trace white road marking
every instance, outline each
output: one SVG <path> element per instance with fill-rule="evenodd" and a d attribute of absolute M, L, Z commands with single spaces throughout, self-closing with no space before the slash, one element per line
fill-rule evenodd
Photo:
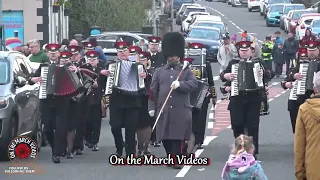
<path fill-rule="evenodd" d="M 272 98 L 267 101 L 270 102 L 275 99 Z"/>
<path fill-rule="evenodd" d="M 223 17 L 228 21 L 229 21 L 229 23 L 233 25 L 239 30 L 242 32 L 245 30 L 242 29 L 234 23 L 234 22 L 227 18 L 226 17 L 224 14 L 217 10 L 211 7 L 202 5 L 203 6 L 214 11 L 219 14 L 219 15 Z M 257 39 L 257 40 L 259 43 L 263 43 L 263 41 Z M 252 35 L 249 34 L 249 36 L 253 37 L 252 36 Z"/>
<path fill-rule="evenodd" d="M 213 129 L 214 125 L 214 122 L 208 122 L 207 127 L 207 129 Z"/>
<path fill-rule="evenodd" d="M 180 171 L 175 177 L 184 177 L 188 172 L 192 166 L 184 166 Z M 195 152 L 195 156 L 198 157 L 201 155 L 204 150 L 205 149 L 199 149 Z"/>
<path fill-rule="evenodd" d="M 227 128 L 227 129 L 231 129 L 231 125 L 230 124 Z"/>
<path fill-rule="evenodd" d="M 218 76 L 216 76 L 212 78 L 214 79 L 212 80 L 216 81 L 220 79 L 220 77 Z"/>
<path fill-rule="evenodd" d="M 219 136 L 206 136 L 204 140 L 203 145 L 205 146 L 209 145 L 211 141 L 218 137 Z"/>
<path fill-rule="evenodd" d="M 210 113 L 209 115 L 209 119 L 214 119 L 214 113 Z"/>

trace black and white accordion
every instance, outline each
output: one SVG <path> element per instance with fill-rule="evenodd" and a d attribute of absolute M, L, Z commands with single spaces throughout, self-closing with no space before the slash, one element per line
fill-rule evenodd
<path fill-rule="evenodd" d="M 51 64 L 51 65 L 41 67 L 41 76 L 43 80 L 42 84 L 40 85 L 39 92 L 39 99 L 45 99 L 49 96 L 51 95 L 60 96 L 71 97 L 75 95 L 84 91 L 85 89 L 82 81 L 78 76 L 78 74 L 73 72 L 68 69 L 72 64 L 60 65 L 55 64 Z"/>
<path fill-rule="evenodd" d="M 194 108 L 201 109 L 203 102 L 208 92 L 209 86 L 209 84 L 204 81 L 198 80 L 198 85 L 197 89 L 196 89 L 190 93 L 190 103 Z"/>
<path fill-rule="evenodd" d="M 239 61 L 239 63 L 235 64 L 232 65 L 231 72 L 233 74 L 235 74 L 235 78 L 231 83 L 231 96 L 235 96 L 239 95 L 239 92 L 242 91 L 246 92 L 250 91 L 254 91 L 260 89 L 264 87 L 263 78 L 260 74 L 261 69 L 262 70 L 261 66 L 259 62 L 251 61 Z"/>
<path fill-rule="evenodd" d="M 107 79 L 105 93 L 105 95 L 109 95 L 112 94 L 113 89 L 116 88 L 120 87 L 120 85 L 121 59 L 120 61 L 116 61 L 113 63 L 109 64 L 108 70 L 110 73 Z M 145 87 L 145 85 L 144 78 L 141 78 L 139 75 L 145 71 L 143 64 L 136 62 L 132 62 L 131 71 L 135 71 L 137 72 L 133 74 L 136 74 L 137 78 L 138 91 L 144 89 Z"/>
<path fill-rule="evenodd" d="M 319 70 L 319 61 L 311 61 L 309 62 L 304 62 L 300 64 L 299 68 L 299 72 L 302 76 L 302 79 L 297 81 L 297 87 L 296 94 L 299 95 L 303 95 L 305 94 L 307 90 L 313 91 L 314 86 L 313 81 L 314 83 L 314 76 Z"/>

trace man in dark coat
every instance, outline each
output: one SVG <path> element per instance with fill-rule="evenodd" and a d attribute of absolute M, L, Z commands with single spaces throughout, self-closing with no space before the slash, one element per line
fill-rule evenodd
<path fill-rule="evenodd" d="M 173 154 L 176 155 L 180 155 L 184 153 L 185 149 L 183 149 L 185 141 L 190 139 L 192 128 L 192 109 L 190 103 L 190 93 L 197 88 L 198 84 L 194 75 L 190 68 L 183 69 L 181 62 L 184 57 L 184 48 L 185 44 L 184 37 L 179 32 L 172 32 L 166 34 L 163 39 L 162 46 L 162 50 L 164 57 L 167 61 L 167 64 L 162 67 L 157 68 L 153 76 L 150 88 L 150 97 L 148 105 L 149 113 L 151 117 L 157 117 L 161 113 L 162 113 L 156 125 L 156 132 L 157 141 L 162 141 L 164 147 L 166 151 L 167 155 Z M 181 166 L 176 164 L 173 168 L 181 168 Z M 164 104 L 168 94 L 170 99 Z M 173 89 L 172 93 L 169 96 L 169 92 L 172 87 Z M 177 80 L 179 73 L 182 71 L 180 78 Z M 162 105 L 164 108 L 162 112 L 161 111 Z"/>

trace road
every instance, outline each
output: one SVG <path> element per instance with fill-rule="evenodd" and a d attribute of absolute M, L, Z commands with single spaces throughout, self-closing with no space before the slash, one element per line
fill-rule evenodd
<path fill-rule="evenodd" d="M 98 152 L 93 152 L 89 149 L 85 149 L 83 156 L 76 156 L 72 160 L 63 159 L 61 164 L 54 164 L 51 160 L 51 153 L 49 147 L 44 147 L 39 154 L 36 163 L 44 166 L 44 174 L 40 175 L 10 175 L 0 174 L 0 180 L 18 180 L 22 179 L 27 180 L 100 180 L 122 180 L 130 179 L 138 180 L 142 179 L 165 180 L 171 180 L 180 177 L 187 180 L 201 179 L 216 180 L 220 179 L 221 171 L 228 157 L 234 139 L 230 127 L 230 122 L 226 108 L 228 101 L 219 101 L 217 108 L 216 120 L 214 124 L 212 119 L 214 115 L 208 113 L 208 122 L 204 150 L 199 150 L 195 153 L 201 157 L 207 157 L 211 159 L 211 166 L 186 166 L 181 170 L 175 170 L 162 166 L 113 166 L 109 164 L 108 159 L 111 154 L 115 151 L 113 139 L 107 119 L 103 120 L 102 129 Z M 261 118 L 260 131 L 260 151 L 259 158 L 265 171 L 269 178 L 273 180 L 294 179 L 293 154 L 293 136 L 291 132 L 291 127 L 287 110 L 287 104 L 288 92 L 281 89 L 279 81 L 273 81 L 269 96 L 271 114 Z M 266 27 L 265 22 L 261 16 L 257 13 L 249 13 L 246 8 L 235 8 L 219 2 L 198 2 L 207 7 L 211 14 L 222 16 L 223 21 L 228 24 L 230 34 L 236 33 L 246 29 L 250 32 L 257 33 L 257 38 L 262 41 L 266 35 L 272 34 L 280 28 L 274 28 Z M 213 74 L 215 77 L 216 87 L 219 88 L 221 84 L 217 77 L 219 68 L 218 64 L 212 64 Z M 164 148 L 152 148 L 151 151 L 155 154 L 160 157 L 165 155 Z M 3 169 L 8 163 L 6 162 L 0 162 Z M 218 97 L 222 98 L 219 91 Z M 174 28 L 179 30 L 179 26 Z"/>

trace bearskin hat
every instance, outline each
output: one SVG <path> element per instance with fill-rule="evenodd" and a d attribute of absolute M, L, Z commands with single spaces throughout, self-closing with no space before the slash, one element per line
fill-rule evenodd
<path fill-rule="evenodd" d="M 176 56 L 180 57 L 181 61 L 184 57 L 185 51 L 185 40 L 182 34 L 178 32 L 170 32 L 165 34 L 162 40 L 162 45 L 161 45 L 164 58 L 166 59 L 171 56 Z"/>

